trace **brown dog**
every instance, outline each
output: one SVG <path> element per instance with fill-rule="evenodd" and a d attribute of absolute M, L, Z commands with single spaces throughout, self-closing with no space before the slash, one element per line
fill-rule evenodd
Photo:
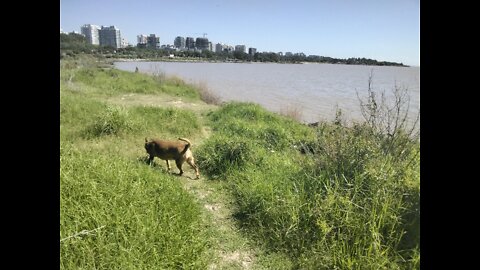
<path fill-rule="evenodd" d="M 168 170 L 172 169 L 171 168 L 168 160 L 175 160 L 177 166 L 180 171 L 179 175 L 183 175 L 182 164 L 186 161 L 195 171 L 196 175 L 196 179 L 199 179 L 199 173 L 198 166 L 194 162 L 194 158 L 192 153 L 190 149 L 191 143 L 188 139 L 182 138 L 178 138 L 178 139 L 187 143 L 180 142 L 176 141 L 168 141 L 156 139 L 153 139 L 149 141 L 145 137 L 145 148 L 147 152 L 150 156 L 148 162 L 150 165 L 153 160 L 155 156 L 163 160 L 166 160 Z"/>

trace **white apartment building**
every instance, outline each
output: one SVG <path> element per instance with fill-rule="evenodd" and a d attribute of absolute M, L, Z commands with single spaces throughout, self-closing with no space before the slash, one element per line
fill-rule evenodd
<path fill-rule="evenodd" d="M 100 45 L 105 46 L 111 46 L 114 48 L 121 48 L 121 37 L 120 30 L 118 29 L 114 26 L 110 26 L 108 27 L 102 26 L 100 30 L 99 31 L 99 37 Z"/>
<path fill-rule="evenodd" d="M 146 35 L 140 34 L 142 35 L 137 35 L 137 43 L 144 44 L 148 43 L 147 42 L 147 35 Z"/>
<path fill-rule="evenodd" d="M 129 44 L 127 39 L 126 38 L 122 38 L 121 42 L 121 46 L 122 48 L 126 48 L 131 44 Z"/>
<path fill-rule="evenodd" d="M 86 24 L 81 27 L 81 34 L 85 36 L 90 44 L 97 45 L 101 44 L 100 43 L 99 34 L 100 27 L 96 25 L 88 24 Z"/>
<path fill-rule="evenodd" d="M 232 52 L 234 50 L 233 46 L 232 46 L 225 44 L 221 43 L 217 43 L 215 46 L 215 52 L 224 52 L 222 51 L 228 52 Z"/>

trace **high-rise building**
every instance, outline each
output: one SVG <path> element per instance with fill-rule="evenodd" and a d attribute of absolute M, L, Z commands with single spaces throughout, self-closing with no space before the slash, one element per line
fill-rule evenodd
<path fill-rule="evenodd" d="M 215 52 L 218 53 L 223 51 L 223 44 L 219 43 L 218 42 L 215 46 Z"/>
<path fill-rule="evenodd" d="M 252 56 L 254 56 L 257 50 L 256 48 L 249 48 L 248 50 L 248 54 Z"/>
<path fill-rule="evenodd" d="M 150 34 L 147 38 L 147 48 L 158 49 L 160 48 L 160 37 L 156 37 L 156 35 L 154 34 Z"/>
<path fill-rule="evenodd" d="M 88 24 L 86 24 L 81 27 L 81 34 L 84 35 L 89 43 L 94 45 L 98 45 L 100 44 L 99 37 L 99 31 L 100 27 L 96 25 Z"/>
<path fill-rule="evenodd" d="M 209 50 L 209 42 L 208 38 L 204 38 L 198 37 L 196 40 L 195 45 L 196 49 L 201 50 Z"/>
<path fill-rule="evenodd" d="M 121 48 L 121 39 L 120 30 L 118 29 L 114 26 L 110 26 L 108 27 L 102 26 L 100 30 L 99 31 L 99 37 L 100 45 L 105 46 L 111 46 L 115 48 Z"/>
<path fill-rule="evenodd" d="M 233 47 L 229 45 L 221 43 L 217 43 L 215 46 L 215 52 L 231 52 L 233 51 Z"/>
<path fill-rule="evenodd" d="M 137 44 L 146 44 L 147 42 L 147 36 L 142 34 L 141 35 L 137 35 Z"/>
<path fill-rule="evenodd" d="M 195 48 L 195 41 L 193 37 L 187 37 L 186 40 L 186 48 L 190 50 L 194 50 Z"/>
<path fill-rule="evenodd" d="M 124 38 L 122 38 L 121 42 L 121 46 L 122 48 L 126 48 L 130 46 L 131 46 L 128 42 L 128 40 Z"/>
<path fill-rule="evenodd" d="M 235 47 L 235 51 L 237 51 L 245 53 L 246 49 L 246 46 L 244 45 L 236 45 Z"/>
<path fill-rule="evenodd" d="M 186 44 L 185 39 L 184 37 L 178 36 L 177 36 L 174 41 L 174 46 L 179 49 L 185 49 Z"/>

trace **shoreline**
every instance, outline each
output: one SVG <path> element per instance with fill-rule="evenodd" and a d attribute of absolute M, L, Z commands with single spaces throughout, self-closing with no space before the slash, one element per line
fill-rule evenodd
<path fill-rule="evenodd" d="M 165 58 L 149 59 L 133 58 L 135 59 L 129 58 L 109 58 L 108 60 L 112 62 L 168 62 L 191 63 L 222 63 L 245 64 L 291 64 L 295 65 L 300 64 L 304 65 L 315 64 L 343 65 L 352 66 L 377 66 L 388 67 L 411 68 L 420 68 L 420 66 L 413 66 L 405 65 L 401 66 L 397 65 L 378 65 L 356 64 L 337 63 L 319 62 L 305 62 L 307 61 L 299 62 L 272 62 L 250 61 L 246 61 L 234 60 L 230 61 L 216 60 L 194 59 L 174 58 Z"/>

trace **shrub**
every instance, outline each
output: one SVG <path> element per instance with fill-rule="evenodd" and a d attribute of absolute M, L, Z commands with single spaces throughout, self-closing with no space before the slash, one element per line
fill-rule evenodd
<path fill-rule="evenodd" d="M 210 90 L 205 82 L 201 82 L 194 84 L 195 89 L 199 92 L 200 98 L 203 101 L 208 104 L 219 105 L 221 104 L 221 100 L 219 96 L 215 94 Z"/>
<path fill-rule="evenodd" d="M 258 148 L 251 141 L 236 137 L 237 138 L 229 137 L 218 137 L 218 136 L 208 140 L 197 150 L 196 155 L 197 162 L 200 168 L 207 174 L 214 178 L 224 177 L 233 171 L 238 171 L 244 169 L 248 163 L 255 162 L 257 159 L 257 152 Z"/>
<path fill-rule="evenodd" d="M 95 137 L 106 135 L 118 135 L 122 132 L 133 130 L 133 124 L 129 118 L 129 114 L 127 110 L 121 107 L 111 106 L 107 106 L 106 110 L 99 115 L 91 126 L 87 128 L 85 135 L 88 137 L 94 136 Z"/>
<path fill-rule="evenodd" d="M 296 121 L 301 122 L 301 121 L 303 117 L 303 113 L 301 107 L 298 105 L 291 105 L 289 106 L 283 107 L 281 108 L 279 113 L 282 115 L 292 119 Z"/>
<path fill-rule="evenodd" d="M 391 95 L 391 103 L 387 99 L 387 94 L 385 90 L 379 93 L 373 90 L 373 71 L 369 74 L 367 93 L 367 97 L 362 99 L 357 90 L 357 95 L 360 105 L 361 112 L 367 125 L 371 128 L 372 134 L 376 136 L 385 135 L 391 139 L 387 140 L 392 144 L 399 143 L 394 140 L 398 137 L 401 137 L 400 141 L 404 141 L 403 136 L 414 140 L 418 140 L 420 135 L 419 125 L 420 117 L 420 112 L 419 110 L 414 119 L 410 119 L 410 96 L 407 88 L 395 85 Z"/>
<path fill-rule="evenodd" d="M 278 121 L 278 116 L 276 116 L 272 113 L 267 111 L 258 104 L 241 102 L 232 101 L 223 105 L 221 109 L 211 114 L 211 118 L 214 123 L 218 123 L 218 121 L 228 121 L 232 119 L 240 119 L 249 121 L 268 122 L 272 123 Z"/>
<path fill-rule="evenodd" d="M 282 117 L 266 110 L 260 106 L 252 103 L 247 103 L 231 102 L 222 106 L 221 109 L 210 114 L 209 117 L 212 121 L 213 129 L 223 135 L 230 136 L 236 136 L 255 141 L 259 146 L 268 150 L 281 151 L 289 148 L 293 148 L 301 142 L 308 142 L 314 140 L 314 133 L 312 129 L 293 120 Z"/>

